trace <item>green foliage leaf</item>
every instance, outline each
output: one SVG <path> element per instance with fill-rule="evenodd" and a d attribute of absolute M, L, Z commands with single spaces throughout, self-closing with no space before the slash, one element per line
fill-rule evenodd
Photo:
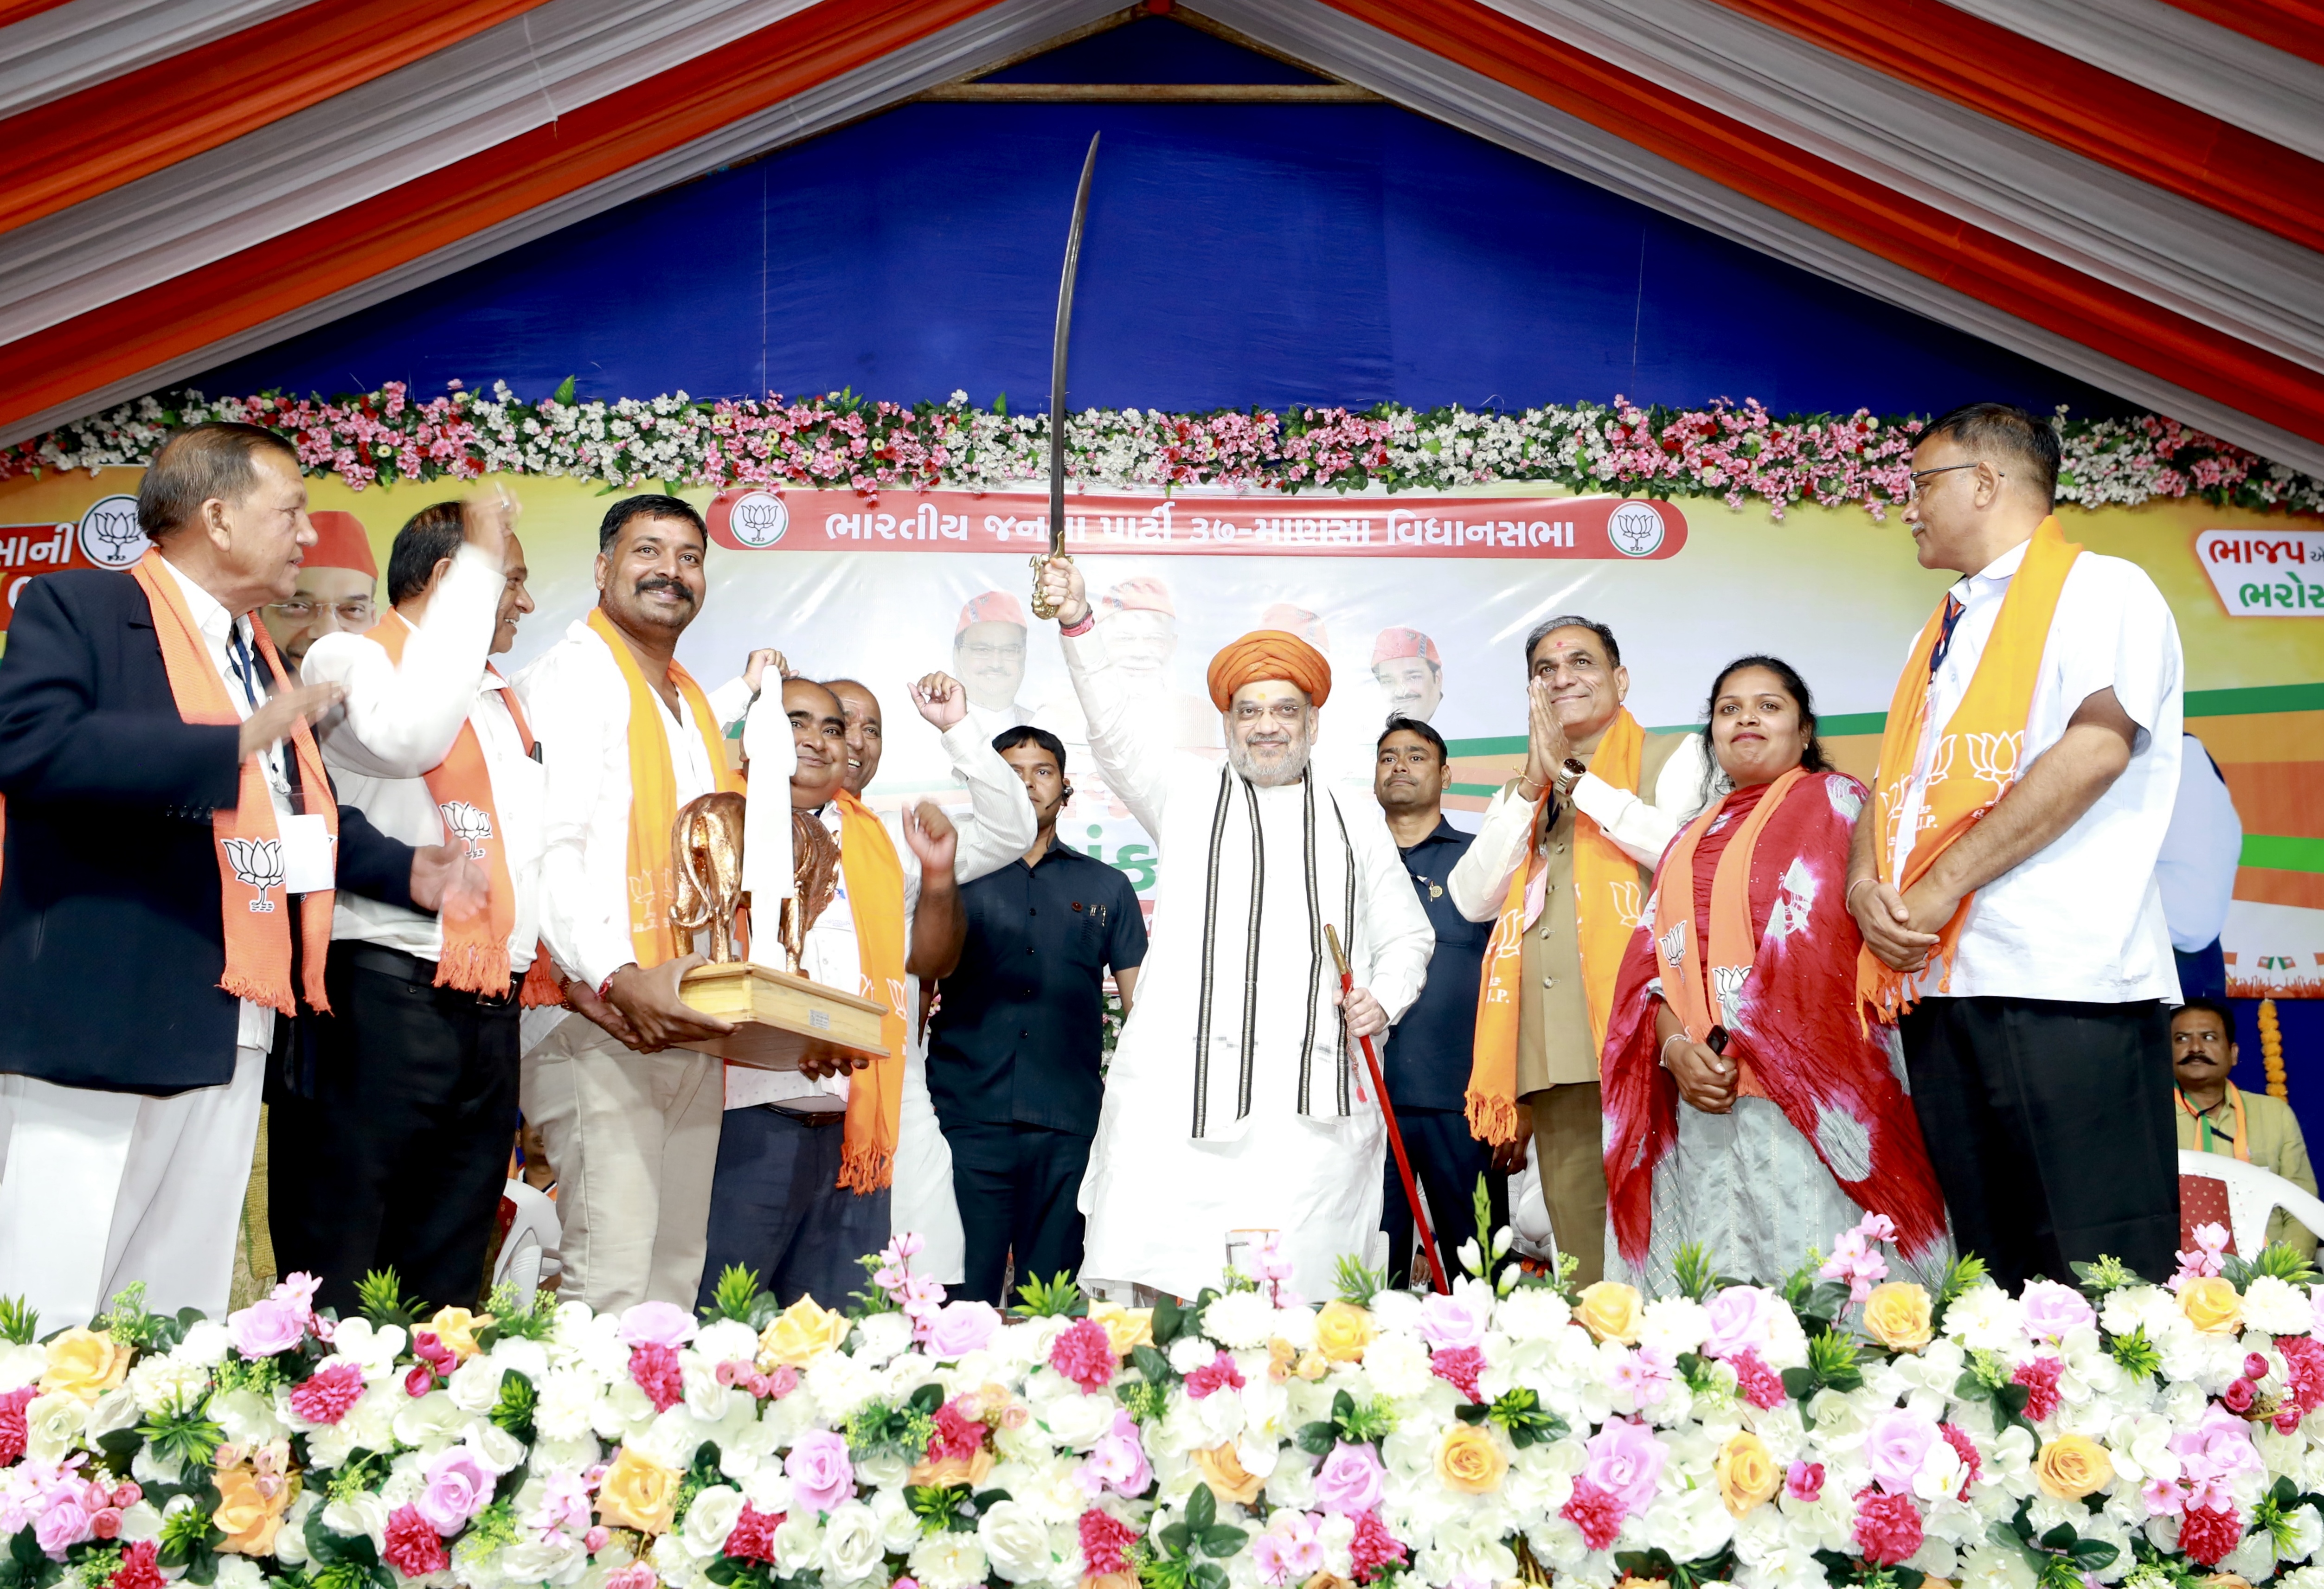
<path fill-rule="evenodd" d="M 504 1373 L 501 1382 L 498 1399 L 488 1415 L 489 1421 L 528 1447 L 535 1438 L 534 1419 L 538 1400 L 537 1392 L 529 1376 L 512 1368 Z"/>
<path fill-rule="evenodd" d="M 1334 1285 L 1339 1300 L 1359 1307 L 1369 1307 L 1374 1297 L 1389 1287 L 1387 1271 L 1370 1269 L 1353 1254 L 1340 1255 L 1335 1267 Z"/>
<path fill-rule="evenodd" d="M 21 1295 L 0 1298 L 0 1338 L 16 1345 L 30 1345 L 38 1339 L 39 1312 Z"/>
<path fill-rule="evenodd" d="M 422 1300 L 403 1296 L 398 1272 L 392 1267 L 367 1272 L 357 1285 L 357 1310 L 376 1327 L 401 1327 L 408 1329 L 417 1322 L 428 1307 Z"/>
<path fill-rule="evenodd" d="M 561 405 L 570 406 L 576 401 L 576 381 L 575 375 L 568 374 L 555 390 L 551 400 Z"/>
<path fill-rule="evenodd" d="M 1011 1308 L 1012 1314 L 1020 1317 L 1086 1317 L 1088 1309 L 1087 1299 L 1067 1273 L 1059 1272 L 1045 1282 L 1038 1275 L 1032 1276 L 1018 1290 L 1021 1301 Z"/>
<path fill-rule="evenodd" d="M 710 1305 L 701 1310 L 706 1318 L 721 1318 L 748 1323 L 752 1304 L 762 1291 L 757 1272 L 738 1263 L 726 1266 L 720 1274 Z"/>

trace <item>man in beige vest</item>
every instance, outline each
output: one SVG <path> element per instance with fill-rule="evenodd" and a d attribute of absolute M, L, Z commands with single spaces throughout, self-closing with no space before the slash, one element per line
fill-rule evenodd
<path fill-rule="evenodd" d="M 1565 614 L 1537 626 L 1527 639 L 1528 754 L 1524 771 L 1493 796 L 1477 839 L 1446 880 L 1452 903 L 1472 922 L 1511 916 L 1504 931 L 1523 932 L 1515 983 L 1517 1134 L 1498 1153 L 1503 1168 L 1522 1168 L 1527 1138 L 1536 1138 L 1542 1184 L 1559 1251 L 1575 1256 L 1581 1284 L 1602 1276 L 1606 1195 L 1602 1161 L 1600 1047 L 1618 958 L 1642 913 L 1653 867 L 1684 822 L 1705 804 L 1705 767 L 1697 734 L 1643 734 L 1622 705 L 1631 681 L 1610 629 L 1583 617 Z M 1609 885 L 1577 889 L 1576 852 L 1588 845 L 1616 859 L 1619 876 Z M 1480 1072 L 1495 1026 L 1480 1019 Z"/>

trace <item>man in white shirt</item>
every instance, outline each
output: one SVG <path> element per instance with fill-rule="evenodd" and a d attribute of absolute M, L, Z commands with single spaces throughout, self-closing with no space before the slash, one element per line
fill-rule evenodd
<path fill-rule="evenodd" d="M 979 739 L 986 744 L 1003 729 L 1031 721 L 1033 712 L 1017 700 L 1026 675 L 1027 624 L 1023 609 L 1015 595 L 989 590 L 968 601 L 958 615 L 954 643 L 954 672 L 966 687 L 968 717 Z"/>
<path fill-rule="evenodd" d="M 2173 951 L 2181 998 L 2226 999 L 2227 985 L 2221 937 L 2231 905 L 2244 836 L 2240 818 L 2220 769 L 2198 737 L 2189 732 L 2182 749 L 2179 789 L 2157 861 L 2156 875 Z"/>
<path fill-rule="evenodd" d="M 420 851 L 378 834 L 354 806 L 337 807 L 306 726 L 337 703 L 338 688 L 290 684 L 254 611 L 291 593 L 304 551 L 315 545 L 297 453 L 281 436 L 244 424 L 203 424 L 173 435 L 149 466 L 140 490 L 139 525 L 155 545 L 133 571 L 66 571 L 33 579 L 21 593 L 0 674 L 0 790 L 6 794 L 5 867 L 0 876 L 0 1290 L 39 1309 L 42 1332 L 86 1323 L 124 1286 L 142 1281 L 151 1309 L 223 1314 L 269 1057 L 289 1048 L 296 1015 L 321 1001 L 333 891 L 431 909 L 466 867 L 452 848 Z"/>
<path fill-rule="evenodd" d="M 542 780 L 528 727 L 487 658 L 512 648 L 520 619 L 531 611 L 521 546 L 507 529 L 503 502 L 438 503 L 421 510 L 398 534 L 388 558 L 389 615 L 365 635 L 326 634 L 309 647 L 303 677 L 344 691 L 344 711 L 323 732 L 323 757 L 343 794 L 384 832 L 419 846 L 457 840 L 487 877 L 487 898 L 447 924 L 438 917 L 344 895 L 337 903 L 328 982 L 335 1015 L 323 1024 L 314 1063 L 273 1101 L 270 1116 L 270 1224 L 279 1268 L 323 1277 L 318 1299 L 351 1317 L 361 1276 L 391 1266 L 409 1291 L 437 1304 L 469 1306 L 478 1299 L 517 1116 L 519 992 L 538 946 Z"/>
<path fill-rule="evenodd" d="M 679 978 L 704 959 L 672 935 L 669 821 L 690 799 L 740 783 L 727 764 L 725 726 L 742 719 L 774 653 L 754 650 L 743 675 L 706 695 L 674 658 L 675 646 L 704 600 L 706 536 L 699 513 L 675 497 L 642 494 L 615 501 L 602 522 L 595 573 L 600 605 L 515 679 L 515 689 L 540 746 L 544 775 L 540 928 L 574 1011 L 523 1057 L 521 1092 L 525 1117 L 540 1129 L 558 1180 L 565 1294 L 608 1312 L 650 1299 L 690 1306 L 700 1278 L 722 1102 L 719 1060 L 674 1044 L 724 1034 L 728 1024 L 696 1013 L 679 997 Z"/>
<path fill-rule="evenodd" d="M 1897 699 L 1923 713 L 1916 745 L 1885 744 L 1877 804 L 1858 826 L 1848 892 L 1868 950 L 1913 1002 L 1899 1022 L 1914 1100 L 1961 1251 L 1980 1254 L 1998 1284 L 2013 1290 L 2035 1274 L 2065 1279 L 2071 1263 L 2109 1254 L 2157 1281 L 2172 1272 L 2179 1232 L 2173 1099 L 2162 1065 L 2178 984 L 2154 868 L 2178 792 L 2182 738 L 2181 653 L 2174 620 L 2154 583 L 2136 565 L 2067 546 L 2051 517 L 2060 449 L 2050 422 L 2004 404 L 1973 404 L 1930 422 L 1914 453 L 1914 495 L 1904 512 L 1923 566 L 1960 573 L 1898 685 Z M 1989 644 L 2011 617 L 2020 572 L 2034 556 L 2058 584 L 2045 640 L 2037 647 Z M 1987 665 L 2003 676 L 2036 665 L 2023 725 L 1955 719 Z M 1906 866 L 1965 776 L 1996 790 L 1915 877 Z"/>
<path fill-rule="evenodd" d="M 1521 868 L 1526 877 L 1516 998 L 1516 1134 L 1496 1155 L 1504 1171 L 1522 1170 L 1528 1139 L 1537 1139 L 1539 1177 L 1559 1250 L 1576 1258 L 1581 1284 L 1602 1277 L 1606 1197 L 1599 1052 L 1612 997 L 1615 963 L 1640 914 L 1654 867 L 1680 827 L 1705 804 L 1706 773 L 1698 734 L 1643 734 L 1626 710 L 1630 677 L 1609 627 L 1581 615 L 1563 615 L 1536 625 L 1526 645 L 1529 732 L 1525 769 L 1492 798 L 1475 840 L 1451 871 L 1444 886 L 1457 910 L 1472 923 L 1501 918 Z M 1577 888 L 1577 849 L 1583 844 L 1610 845 L 1624 877 L 1611 891 Z M 1609 781 L 1602 746 L 1618 725 L 1632 748 L 1629 768 Z M 1585 969 L 1585 950 L 1592 943 L 1601 951 Z M 1480 1044 L 1494 1040 L 1480 1022 Z"/>

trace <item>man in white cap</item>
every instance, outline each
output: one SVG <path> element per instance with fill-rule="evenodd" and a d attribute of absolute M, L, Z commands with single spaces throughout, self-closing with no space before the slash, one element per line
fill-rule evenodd
<path fill-rule="evenodd" d="M 1379 1227 L 1385 1134 L 1379 1100 L 1351 1046 L 1358 1036 L 1381 1033 L 1418 996 L 1435 939 L 1376 807 L 1341 799 L 1308 760 L 1332 676 L 1324 657 L 1293 633 L 1259 629 L 1214 657 L 1206 678 L 1227 746 L 1226 762 L 1180 751 L 1122 675 L 1074 564 L 1053 559 L 1042 573 L 1099 769 L 1160 848 L 1156 914 L 1135 1008 L 1115 1051 L 1080 1205 L 1088 1217 L 1084 1283 L 1118 1292 L 1142 1288 L 1188 1297 L 1218 1281 L 1236 1233 L 1274 1232 L 1298 1292 L 1328 1295 L 1341 1258 L 1371 1261 Z M 1351 957 L 1354 987 L 1343 998 L 1323 929 L 1331 924 Z"/>

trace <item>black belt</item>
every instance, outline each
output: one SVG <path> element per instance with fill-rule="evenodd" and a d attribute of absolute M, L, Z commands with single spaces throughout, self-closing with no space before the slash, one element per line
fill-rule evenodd
<path fill-rule="evenodd" d="M 845 1109 L 807 1111 L 789 1109 L 772 1103 L 760 1106 L 771 1113 L 810 1129 L 819 1129 L 844 1122 Z"/>
<path fill-rule="evenodd" d="M 498 1008 L 513 1003 L 521 978 L 512 976 L 508 991 L 499 995 L 483 995 L 448 987 L 436 987 L 438 962 L 372 944 L 349 942 L 342 949 L 349 964 L 355 969 L 447 994 L 474 998 L 481 1007 Z"/>

